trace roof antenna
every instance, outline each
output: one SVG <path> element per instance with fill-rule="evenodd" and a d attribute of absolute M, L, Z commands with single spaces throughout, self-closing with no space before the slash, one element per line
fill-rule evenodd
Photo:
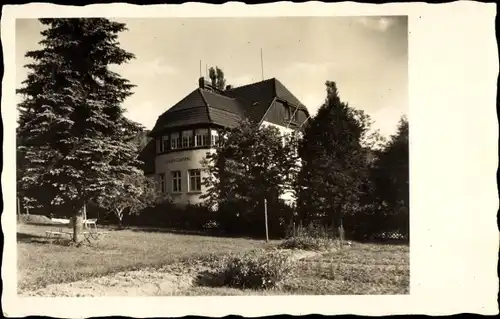
<path fill-rule="evenodd" d="M 262 77 L 262 81 L 264 81 L 264 73 L 263 62 L 263 58 L 262 47 L 261 50 L 261 67 Z"/>

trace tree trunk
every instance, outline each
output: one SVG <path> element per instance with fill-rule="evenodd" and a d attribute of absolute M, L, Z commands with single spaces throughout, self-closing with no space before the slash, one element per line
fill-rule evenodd
<path fill-rule="evenodd" d="M 79 243 L 83 240 L 81 238 L 83 227 L 83 211 L 79 211 L 74 214 L 72 218 L 73 228 L 73 242 L 75 243 Z"/>
<path fill-rule="evenodd" d="M 122 229 L 123 227 L 122 221 L 123 217 L 123 210 L 125 209 L 121 208 L 123 209 L 116 208 L 115 215 L 117 216 L 118 220 L 118 225 L 119 229 Z"/>

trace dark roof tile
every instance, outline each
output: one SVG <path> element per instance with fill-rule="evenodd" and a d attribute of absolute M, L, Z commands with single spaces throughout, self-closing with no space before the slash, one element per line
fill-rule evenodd
<path fill-rule="evenodd" d="M 209 107 L 209 112 L 212 123 L 218 125 L 230 128 L 232 128 L 238 125 L 241 121 L 243 117 L 241 115 L 232 113 L 221 109 Z"/>

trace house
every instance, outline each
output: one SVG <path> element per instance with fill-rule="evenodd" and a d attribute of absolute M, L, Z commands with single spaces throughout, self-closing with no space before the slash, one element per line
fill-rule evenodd
<path fill-rule="evenodd" d="M 281 82 L 274 78 L 259 82 L 235 88 L 229 86 L 224 90 L 219 90 L 213 87 L 202 77 L 197 88 L 160 116 L 149 135 L 153 139 L 143 151 L 143 158 L 154 159 L 146 161 L 147 173 L 156 175 L 160 178 L 162 191 L 168 193 L 175 202 L 182 204 L 190 203 L 195 204 L 203 202 L 200 197 L 206 190 L 202 184 L 204 171 L 201 162 L 208 152 L 216 151 L 214 147 L 219 138 L 219 133 L 222 128 L 232 128 L 238 125 L 244 118 L 262 125 L 271 125 L 276 127 L 283 133 L 290 132 L 299 128 L 308 118 L 309 114 L 306 108 Z"/>

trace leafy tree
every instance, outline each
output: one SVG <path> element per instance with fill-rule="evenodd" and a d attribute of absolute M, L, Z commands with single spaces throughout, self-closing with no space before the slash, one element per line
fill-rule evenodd
<path fill-rule="evenodd" d="M 146 177 L 142 172 L 136 172 L 133 174 L 121 174 L 120 178 L 116 178 L 112 186 L 107 188 L 106 192 L 99 197 L 97 202 L 99 206 L 113 212 L 117 218 L 121 227 L 124 214 L 136 214 L 143 209 L 154 206 L 167 200 L 167 195 L 161 192 L 157 181 L 151 178 Z"/>
<path fill-rule="evenodd" d="M 18 106 L 20 114 L 18 136 L 20 140 L 18 148 L 24 155 L 26 171 L 21 180 L 22 188 L 30 190 L 40 204 L 62 207 L 72 215 L 74 230 L 73 240 L 79 243 L 82 226 L 82 216 L 79 209 L 87 202 L 105 193 L 107 188 L 114 185 L 116 176 L 138 173 L 136 160 L 137 147 L 133 140 L 141 128 L 138 124 L 125 118 L 121 104 L 132 92 L 133 85 L 109 68 L 110 64 L 118 65 L 129 62 L 134 56 L 119 47 L 118 34 L 126 29 L 124 24 L 98 18 L 65 18 L 61 19 L 40 19 L 41 24 L 48 27 L 42 32 L 43 38 L 40 49 L 27 52 L 26 56 L 35 60 L 26 66 L 30 71 L 18 93 L 23 95 L 24 99 Z"/>
<path fill-rule="evenodd" d="M 268 126 L 259 127 L 257 124 L 245 121 L 239 127 L 225 131 L 215 153 L 208 154 L 204 164 L 207 174 L 203 182 L 207 188 L 207 192 L 204 196 L 210 206 L 218 207 L 221 213 L 219 221 L 232 231 L 237 231 L 243 224 L 248 231 L 263 228 L 263 211 L 264 199 L 268 201 L 269 224 L 276 220 L 282 203 L 280 197 L 292 189 L 293 172 L 297 171 L 296 138 L 291 135 L 285 143 L 280 131 L 275 128 Z"/>
<path fill-rule="evenodd" d="M 212 86 L 220 90 L 225 90 L 226 86 L 226 80 L 224 76 L 224 72 L 218 67 L 212 68 L 214 67 L 210 67 L 209 72 L 209 77 L 211 81 Z"/>
<path fill-rule="evenodd" d="M 300 218 L 306 221 L 320 221 L 336 227 L 340 225 L 344 216 L 356 209 L 359 204 L 359 200 L 366 188 L 368 175 L 367 175 L 369 147 L 366 142 L 374 139 L 369 136 L 371 122 L 369 116 L 362 111 L 351 108 L 348 104 L 341 101 L 335 83 L 326 81 L 327 95 L 325 102 L 318 111 L 317 115 L 307 122 L 304 129 L 304 137 L 301 142 L 299 150 L 302 160 L 302 169 L 299 175 L 298 184 L 298 211 Z"/>
<path fill-rule="evenodd" d="M 375 198 L 381 207 L 381 213 L 392 215 L 393 217 L 390 222 L 393 223 L 393 227 L 398 229 L 404 235 L 409 235 L 409 126 L 406 117 L 402 117 L 399 123 L 397 132 L 393 135 L 385 148 L 380 153 L 372 171 L 372 178 L 375 187 L 374 192 Z"/>

